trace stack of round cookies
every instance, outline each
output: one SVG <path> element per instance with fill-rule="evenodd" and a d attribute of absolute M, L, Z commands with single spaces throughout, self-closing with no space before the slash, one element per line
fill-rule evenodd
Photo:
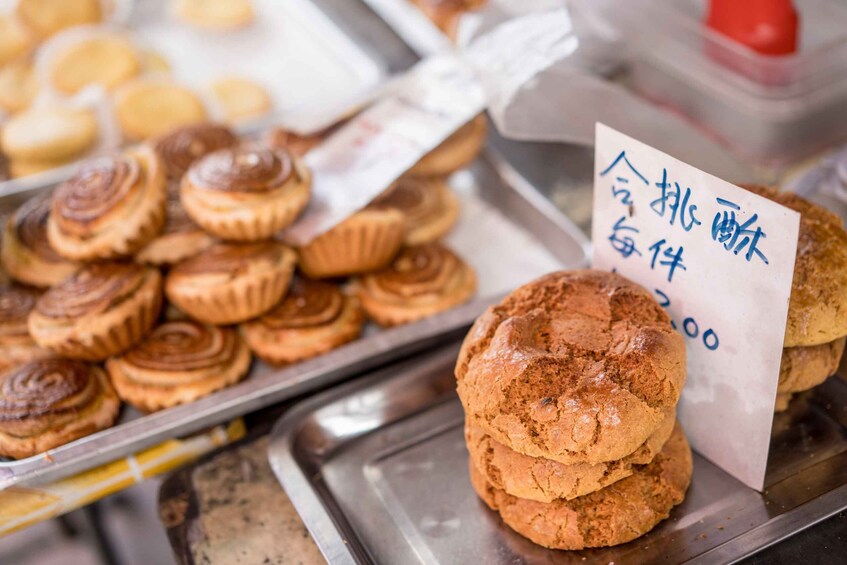
<path fill-rule="evenodd" d="M 787 409 L 790 401 L 795 394 L 814 388 L 836 372 L 844 351 L 847 332 L 847 233 L 840 217 L 792 193 L 781 193 L 774 189 L 761 186 L 745 185 L 746 189 L 798 212 L 801 216 L 798 241 L 775 410 L 779 412 Z"/>
<path fill-rule="evenodd" d="M 466 435 L 472 484 L 478 495 L 516 532 L 545 547 L 569 550 L 616 545 L 638 538 L 669 516 L 671 509 L 683 500 L 692 475 L 692 455 L 685 436 L 674 414 L 685 380 L 685 349 L 682 337 L 672 329 L 669 317 L 646 290 L 616 274 L 588 270 L 552 273 L 518 289 L 479 318 L 466 337 L 456 367 L 458 389 L 466 414 Z"/>
<path fill-rule="evenodd" d="M 14 283 L 0 286 L 0 456 L 27 457 L 113 425 L 122 401 L 146 413 L 189 402 L 241 381 L 248 373 L 253 353 L 271 364 L 289 364 L 319 355 L 358 338 L 368 318 L 385 327 L 416 321 L 467 301 L 476 290 L 475 272 L 439 241 L 457 220 L 458 202 L 440 177 L 404 178 L 368 207 L 303 249 L 295 250 L 278 241 L 278 234 L 298 219 L 311 197 L 311 173 L 293 152 L 238 139 L 227 127 L 213 124 L 188 125 L 123 153 L 91 160 L 52 193 L 37 195 L 19 208 L 5 224 L 0 259 Z M 348 284 L 336 277 L 355 274 Z"/>

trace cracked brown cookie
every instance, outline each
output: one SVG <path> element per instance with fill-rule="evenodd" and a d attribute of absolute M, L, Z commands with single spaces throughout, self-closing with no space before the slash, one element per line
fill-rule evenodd
<path fill-rule="evenodd" d="M 488 506 L 499 513 L 504 523 L 521 535 L 542 546 L 554 549 L 577 550 L 592 547 L 606 547 L 625 543 L 644 535 L 669 516 L 671 509 L 683 501 L 692 476 L 692 457 L 690 448 L 681 426 L 677 425 L 670 439 L 650 464 L 639 467 L 632 475 L 596 492 L 569 501 L 559 500 L 547 503 L 517 498 L 492 486 L 471 462 L 470 469 L 471 481 L 475 491 Z"/>
<path fill-rule="evenodd" d="M 784 345 L 786 347 L 809 346 L 828 343 L 847 335 L 847 233 L 839 216 L 792 193 L 782 192 L 764 186 L 741 185 L 746 189 L 800 213 L 801 218 Z"/>
<path fill-rule="evenodd" d="M 778 412 L 786 409 L 793 394 L 811 389 L 820 384 L 837 371 L 844 350 L 846 338 L 840 338 L 835 341 L 815 346 L 784 348 L 781 361 L 776 410 Z"/>
<path fill-rule="evenodd" d="M 685 381 L 685 349 L 682 337 L 671 328 L 669 317 L 645 289 L 616 274 L 589 270 L 551 273 L 516 290 L 497 305 L 488 309 L 476 322 L 465 339 L 456 367 L 458 389 L 469 423 L 480 428 L 497 441 L 520 453 L 570 464 L 581 463 L 594 464 L 621 459 L 639 448 L 663 421 L 668 410 L 675 408 Z"/>
<path fill-rule="evenodd" d="M 493 487 L 515 497 L 543 502 L 551 502 L 557 499 L 570 500 L 604 488 L 631 475 L 642 465 L 649 464 L 662 449 L 674 430 L 675 422 L 675 411 L 669 411 L 663 422 L 637 450 L 620 460 L 592 465 L 586 463 L 567 465 L 547 459 L 532 457 L 518 453 L 494 440 L 483 431 L 473 426 L 466 426 L 465 435 L 472 462 Z"/>

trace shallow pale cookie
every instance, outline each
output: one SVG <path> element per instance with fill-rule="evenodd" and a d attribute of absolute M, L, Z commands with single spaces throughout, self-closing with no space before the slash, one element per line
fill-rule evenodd
<path fill-rule="evenodd" d="M 256 82 L 246 79 L 233 77 L 215 81 L 211 86 L 211 90 L 224 112 L 224 119 L 232 122 L 256 118 L 266 114 L 271 108 L 272 103 L 270 96 L 265 88 Z"/>
<path fill-rule="evenodd" d="M 20 60 L 0 68 L 0 108 L 10 113 L 17 113 L 27 108 L 35 97 L 38 91 L 39 84 L 32 64 L 28 61 Z"/>
<path fill-rule="evenodd" d="M 674 411 L 669 411 L 663 423 L 635 452 L 619 460 L 605 463 L 564 465 L 555 461 L 523 455 L 512 450 L 491 438 L 483 431 L 472 426 L 466 426 L 465 435 L 472 462 L 492 486 L 515 497 L 544 502 L 551 502 L 557 499 L 570 500 L 604 488 L 637 472 L 640 466 L 650 463 L 661 450 L 673 432 L 676 420 Z"/>
<path fill-rule="evenodd" d="M 66 47 L 56 55 L 50 63 L 49 74 L 51 84 L 58 90 L 66 94 L 74 94 L 88 85 L 97 84 L 107 89 L 111 89 L 138 74 L 141 68 L 140 59 L 131 43 L 118 35 L 104 35 L 80 40 Z"/>
<path fill-rule="evenodd" d="M 250 0 L 174 0 L 174 12 L 177 18 L 188 24 L 209 30 L 224 31 L 238 29 L 246 26 L 252 22 L 254 15 Z"/>
<path fill-rule="evenodd" d="M 525 455 L 550 459 L 566 464 L 585 463 L 595 464 L 620 459 L 636 450 L 652 434 L 677 403 L 685 381 L 686 356 L 683 338 L 672 329 L 669 317 L 647 290 L 617 274 L 590 270 L 554 272 L 519 288 L 479 317 L 465 339 L 456 366 L 459 393 L 470 424 L 481 428 L 497 441 Z"/>
<path fill-rule="evenodd" d="M 3 128 L 0 143 L 5 153 L 13 160 L 17 159 L 34 162 L 41 162 L 75 158 L 94 145 L 98 132 L 97 122 L 92 112 L 88 110 L 57 107 L 49 108 L 30 109 L 12 117 Z"/>
<path fill-rule="evenodd" d="M 682 429 L 678 424 L 671 437 L 650 464 L 642 466 L 631 475 L 603 489 L 569 501 L 559 500 L 547 503 L 517 498 L 493 487 L 471 462 L 470 468 L 471 482 L 475 491 L 488 506 L 499 513 L 504 523 L 521 535 L 542 546 L 553 549 L 576 550 L 592 547 L 607 547 L 625 543 L 644 535 L 669 516 L 671 509 L 683 501 L 692 476 L 692 454 Z"/>
<path fill-rule="evenodd" d="M 11 15 L 5 14 L 0 14 L 0 67 L 5 65 L 26 54 L 33 45 L 33 38 L 27 28 L 19 19 Z"/>
<path fill-rule="evenodd" d="M 28 27 L 41 37 L 46 37 L 69 27 L 97 23 L 102 19 L 102 13 L 101 0 L 18 0 L 16 14 Z"/>
<path fill-rule="evenodd" d="M 201 122 L 206 119 L 206 109 L 201 99 L 189 89 L 167 81 L 138 80 L 123 86 L 116 92 L 116 114 L 121 130 L 126 138 L 132 140 L 141 140 L 167 133 L 177 127 Z"/>

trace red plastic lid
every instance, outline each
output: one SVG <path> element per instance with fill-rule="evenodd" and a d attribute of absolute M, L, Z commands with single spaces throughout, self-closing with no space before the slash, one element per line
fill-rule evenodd
<path fill-rule="evenodd" d="M 796 52 L 798 43 L 798 26 L 799 18 L 792 0 L 710 0 L 710 5 L 706 25 L 738 42 L 747 46 L 759 53 L 767 55 L 784 55 Z"/>

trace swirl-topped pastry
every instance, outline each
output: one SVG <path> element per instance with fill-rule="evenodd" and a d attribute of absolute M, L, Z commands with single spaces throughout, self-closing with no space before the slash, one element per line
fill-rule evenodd
<path fill-rule="evenodd" d="M 209 123 L 204 123 L 181 127 L 164 136 L 157 139 L 153 145 L 154 149 L 161 158 L 169 181 L 179 183 L 184 175 L 195 161 L 217 150 L 235 146 L 238 140 L 234 133 L 226 126 Z"/>
<path fill-rule="evenodd" d="M 487 123 L 484 115 L 480 115 L 475 118 L 460 128 L 423 158 L 410 169 L 409 174 L 416 176 L 447 176 L 467 166 L 478 156 L 484 145 L 487 134 Z"/>
<path fill-rule="evenodd" d="M 43 452 L 111 426 L 117 417 L 120 403 L 113 390 L 104 371 L 100 368 L 83 362 L 65 359 L 43 359 L 30 362 L 0 374 L 0 455 L 16 458 L 23 458 Z"/>
<path fill-rule="evenodd" d="M 95 263 L 82 269 L 49 290 L 40 298 L 29 318 L 29 330 L 37 344 L 67 357 L 91 360 L 101 360 L 125 350 L 139 341 L 152 327 L 158 315 L 162 300 L 161 275 L 158 270 L 131 263 Z"/>
<path fill-rule="evenodd" d="M 257 355 L 268 363 L 281 365 L 297 362 L 326 352 L 358 338 L 365 320 L 358 298 L 344 294 L 337 285 L 298 277 L 294 281 L 284 299 L 262 317 L 242 325 L 243 334 L 249 346 Z"/>
<path fill-rule="evenodd" d="M 44 193 L 27 200 L 7 222 L 0 255 L 5 268 L 15 280 L 35 287 L 49 287 L 59 282 L 77 270 L 78 265 L 60 256 L 51 246 L 47 238 L 47 226 L 51 205 L 51 194 Z"/>
<path fill-rule="evenodd" d="M 189 216 L 207 231 L 223 239 L 239 241 L 255 241 L 268 238 L 295 221 L 309 202 L 312 176 L 300 160 L 284 150 L 273 150 L 255 145 L 218 150 L 204 157 L 191 166 L 182 181 L 181 194 L 183 204 Z"/>
<path fill-rule="evenodd" d="M 470 299 L 476 290 L 476 276 L 472 268 L 466 264 L 450 250 L 437 242 L 405 248 L 387 269 L 362 276 L 360 283 L 359 295 L 366 313 L 381 326 L 393 326 L 418 320 L 459 305 Z"/>
<path fill-rule="evenodd" d="M 291 280 L 297 256 L 291 249 L 273 240 L 249 244 L 216 244 L 197 255 L 173 266 L 166 279 L 165 288 L 168 299 L 189 316 L 206 323 L 221 325 L 238 323 L 260 315 L 275 305 L 285 293 Z"/>
<path fill-rule="evenodd" d="M 459 207 L 458 200 L 441 178 L 427 178 L 405 177 L 397 181 L 370 205 L 374 208 L 391 208 L 399 210 L 405 217 L 406 230 L 405 241 L 406 245 L 416 245 L 441 239 L 452 228 L 458 217 Z"/>
<path fill-rule="evenodd" d="M 0 372 L 35 359 L 46 358 L 50 353 L 39 347 L 29 334 L 27 323 L 28 317 L 39 296 L 37 291 L 22 287 L 4 284 L 0 286 Z"/>
<path fill-rule="evenodd" d="M 155 237 L 164 225 L 167 192 L 164 172 L 159 159 L 151 149 L 142 147 L 121 155 L 96 159 L 86 163 L 78 173 L 58 187 L 54 195 L 47 230 L 50 243 L 59 254 L 70 259 L 87 261 L 125 256 L 133 254 Z"/>
<path fill-rule="evenodd" d="M 154 329 L 152 333 L 134 348 L 119 357 L 112 358 L 107 363 L 107 368 L 120 398 L 146 412 L 150 412 L 195 400 L 239 381 L 246 375 L 250 364 L 250 354 L 247 347 L 234 329 L 204 325 L 190 320 L 167 322 Z"/>

